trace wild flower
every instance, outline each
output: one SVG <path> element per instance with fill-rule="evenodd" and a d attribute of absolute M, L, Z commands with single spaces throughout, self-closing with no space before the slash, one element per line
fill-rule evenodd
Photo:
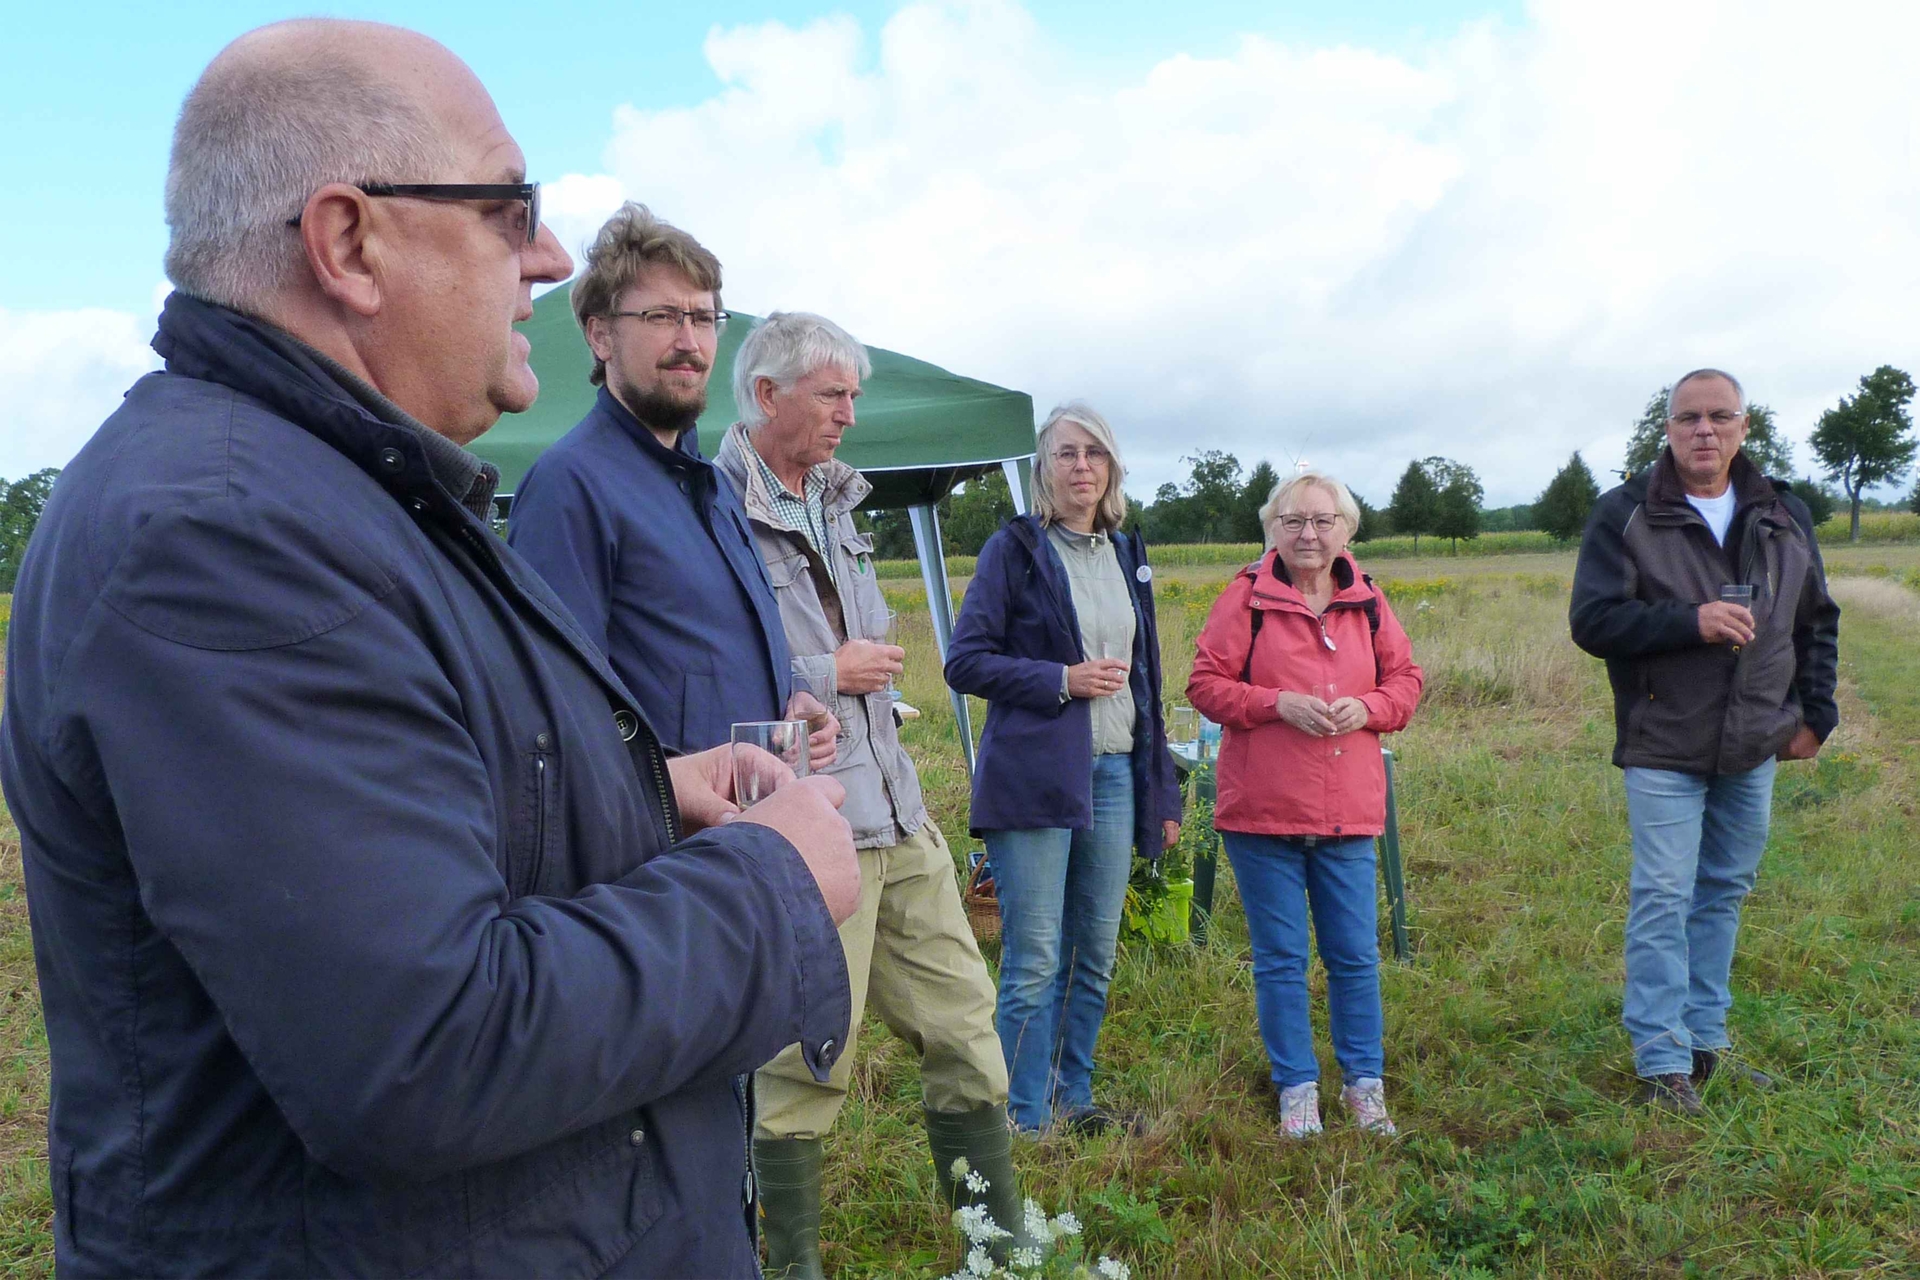
<path fill-rule="evenodd" d="M 1082 1246 L 1076 1239 L 1083 1231 L 1078 1217 L 1068 1210 L 1050 1218 L 1038 1202 L 1030 1198 L 1024 1201 L 1024 1234 L 1033 1242 L 1009 1249 L 1005 1265 L 995 1264 L 989 1245 L 1015 1235 L 994 1222 L 984 1204 L 965 1205 L 954 1212 L 953 1223 L 968 1244 L 963 1268 L 945 1280 L 1064 1280 L 1071 1279 L 1130 1280 L 1128 1264 L 1102 1255 L 1090 1270 L 1083 1260 Z M 951 1168 L 956 1181 L 963 1181 L 969 1191 L 977 1195 L 989 1189 L 990 1180 L 970 1169 L 964 1158 L 955 1160 Z"/>

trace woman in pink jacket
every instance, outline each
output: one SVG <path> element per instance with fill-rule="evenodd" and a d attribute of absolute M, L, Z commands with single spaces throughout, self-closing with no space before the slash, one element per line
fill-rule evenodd
<path fill-rule="evenodd" d="M 1378 735 L 1404 728 L 1416 707 L 1424 679 L 1406 635 L 1383 596 L 1345 550 L 1360 521 L 1357 506 L 1343 483 L 1310 471 L 1277 485 L 1260 513 L 1270 551 L 1227 584 L 1200 635 L 1188 695 L 1193 706 L 1225 727 L 1217 768 L 1216 828 L 1221 831 L 1247 915 L 1253 952 L 1258 1018 L 1280 1097 L 1282 1135 L 1298 1139 L 1320 1132 L 1317 1060 L 1312 1043 L 1306 975 L 1309 913 L 1328 980 L 1329 1021 L 1336 1059 L 1344 1076 L 1343 1102 L 1364 1131 L 1394 1135 L 1384 1096 L 1374 838 L 1384 830 L 1385 776 Z"/>

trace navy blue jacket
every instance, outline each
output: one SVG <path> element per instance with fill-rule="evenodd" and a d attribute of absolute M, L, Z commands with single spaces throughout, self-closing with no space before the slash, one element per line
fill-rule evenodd
<path fill-rule="evenodd" d="M 986 699 L 990 705 L 974 772 L 970 825 L 975 833 L 994 829 L 1087 828 L 1092 824 L 1092 733 L 1090 703 L 1084 699 L 1061 700 L 1063 667 L 1086 661 L 1066 570 L 1037 518 L 1026 514 L 1012 519 L 984 545 L 960 612 L 944 670 L 951 688 Z M 1132 594 L 1136 623 L 1130 685 L 1137 711 L 1133 752 L 1136 850 L 1143 856 L 1158 857 L 1162 850 L 1161 823 L 1181 818 L 1180 790 L 1165 734 L 1157 625 L 1144 542 L 1137 534 L 1116 533 L 1112 544 Z"/>
<path fill-rule="evenodd" d="M 432 478 L 418 431 L 373 417 L 315 363 L 266 339 L 257 321 L 173 294 L 155 342 L 167 370 L 142 379 L 61 476 L 25 559 L 13 603 L 0 777 L 20 831 L 52 1070 L 49 1163 L 60 1274 L 755 1275 L 745 1199 L 747 1132 L 733 1079 L 797 1040 L 822 1078 L 850 1015 L 839 936 L 797 851 L 770 829 L 741 823 L 682 840 L 661 750 L 629 694 L 540 579 Z"/>
<path fill-rule="evenodd" d="M 667 449 L 604 387 L 592 411 L 540 457 L 521 483 L 512 508 L 509 542 L 542 575 L 609 659 L 670 752 L 694 752 L 729 741 L 731 724 L 781 717 L 790 687 L 790 656 L 776 601 L 737 494 L 699 451 L 695 431 L 685 432 L 676 450 Z"/>

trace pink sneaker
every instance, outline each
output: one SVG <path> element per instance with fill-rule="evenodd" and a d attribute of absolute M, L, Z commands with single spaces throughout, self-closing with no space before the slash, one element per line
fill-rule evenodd
<path fill-rule="evenodd" d="M 1397 1136 L 1397 1130 L 1389 1115 L 1385 1101 L 1383 1081 L 1377 1078 L 1362 1078 L 1343 1088 L 1341 1098 L 1343 1105 L 1351 1111 L 1358 1127 L 1364 1131 L 1387 1137 Z"/>
<path fill-rule="evenodd" d="M 1323 1128 L 1319 1112 L 1317 1082 L 1310 1081 L 1283 1089 L 1280 1094 L 1280 1131 L 1283 1137 L 1298 1140 L 1322 1133 Z"/>

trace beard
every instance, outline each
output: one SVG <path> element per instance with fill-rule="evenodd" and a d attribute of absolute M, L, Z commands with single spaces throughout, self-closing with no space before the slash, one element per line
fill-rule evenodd
<path fill-rule="evenodd" d="M 619 379 L 612 388 L 616 396 L 641 423 L 655 430 L 670 432 L 677 436 L 694 427 L 699 417 L 707 408 L 707 390 L 705 382 L 689 393 L 676 394 L 661 386 L 643 390 L 628 379 Z"/>

